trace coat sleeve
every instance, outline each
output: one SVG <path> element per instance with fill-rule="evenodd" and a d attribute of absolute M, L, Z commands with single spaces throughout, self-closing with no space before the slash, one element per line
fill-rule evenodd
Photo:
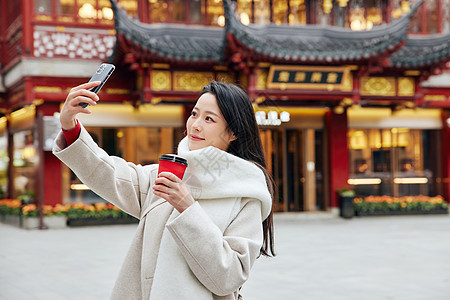
<path fill-rule="evenodd" d="M 73 171 L 79 179 L 101 197 L 115 205 L 127 213 L 139 219 L 142 204 L 149 190 L 150 186 L 149 174 L 152 166 L 144 167 L 130 163 L 118 157 L 110 156 L 95 143 L 85 129 L 82 126 L 80 137 L 69 146 L 67 146 L 64 136 L 61 131 L 54 143 L 53 150 L 53 154 L 57 157 Z"/>
<path fill-rule="evenodd" d="M 201 283 L 214 294 L 221 296 L 229 295 L 239 289 L 249 277 L 250 270 L 254 262 L 259 255 L 263 240 L 263 235 L 261 215 L 261 204 L 259 200 L 247 199 L 242 202 L 240 211 L 223 233 L 209 217 L 197 202 L 186 210 L 171 222 L 167 226 L 192 271 Z"/>

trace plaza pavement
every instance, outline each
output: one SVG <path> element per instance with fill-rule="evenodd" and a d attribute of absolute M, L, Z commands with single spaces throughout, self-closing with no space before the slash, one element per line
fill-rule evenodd
<path fill-rule="evenodd" d="M 258 258 L 250 278 L 242 290 L 244 300 L 293 300 L 301 299 L 316 300 L 320 299 L 365 300 L 395 299 L 414 300 L 450 300 L 450 215 L 422 216 L 368 217 L 346 220 L 335 217 L 306 217 L 301 214 L 283 214 L 275 217 L 277 258 Z M 0 224 L 0 300 L 31 300 L 35 299 L 56 300 L 80 300 L 107 299 L 132 238 L 136 225 L 120 225 L 44 230 L 25 230 L 8 225 Z"/>

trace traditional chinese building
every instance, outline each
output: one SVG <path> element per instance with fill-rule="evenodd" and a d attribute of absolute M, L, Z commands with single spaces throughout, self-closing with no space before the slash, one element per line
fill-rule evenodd
<path fill-rule="evenodd" d="M 127 0 L 22 0 L 14 3 L 2 1 L 1 20 L 0 143 L 0 185 L 10 199 L 32 190 L 44 203 L 52 204 L 77 200 L 98 201 L 96 196 L 50 153 L 52 137 L 59 128 L 55 117 L 70 88 L 88 80 L 102 61 L 111 61 L 118 67 L 100 93 L 101 103 L 94 108 L 92 115 L 80 116 L 80 120 L 108 153 L 121 156 L 130 161 L 143 164 L 156 162 L 160 154 L 173 152 L 184 133 L 184 124 L 203 86 L 213 79 L 236 83 L 245 88 L 254 104 L 268 167 L 278 185 L 280 197 L 274 204 L 277 211 L 300 211 L 329 210 L 337 207 L 336 190 L 351 184 L 360 195 L 443 195 L 448 202 L 450 194 L 449 178 L 450 168 L 450 75 L 448 71 L 450 56 L 450 0 L 412 1 L 330 1 L 272 0 L 232 1 L 194 0 L 189 1 Z"/>

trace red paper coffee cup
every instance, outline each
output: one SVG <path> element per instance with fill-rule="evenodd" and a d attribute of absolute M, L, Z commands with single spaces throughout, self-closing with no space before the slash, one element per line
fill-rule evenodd
<path fill-rule="evenodd" d="M 159 159 L 159 162 L 158 175 L 162 172 L 170 172 L 174 174 L 179 178 L 182 179 L 183 177 L 188 164 L 186 159 L 183 158 L 179 156 L 171 154 L 164 154 L 166 155 L 162 155 Z"/>

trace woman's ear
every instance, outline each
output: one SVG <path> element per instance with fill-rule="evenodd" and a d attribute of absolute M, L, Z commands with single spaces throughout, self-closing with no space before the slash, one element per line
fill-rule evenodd
<path fill-rule="evenodd" d="M 233 134 L 235 133 L 231 133 L 230 140 L 230 142 L 234 141 L 238 138 Z"/>

